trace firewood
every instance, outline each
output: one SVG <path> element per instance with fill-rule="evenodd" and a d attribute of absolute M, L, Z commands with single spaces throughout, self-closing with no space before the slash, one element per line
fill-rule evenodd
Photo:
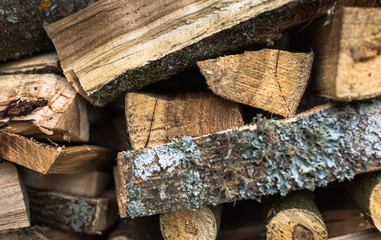
<path fill-rule="evenodd" d="M 44 174 L 65 173 L 65 174 L 82 172 L 92 170 L 102 169 L 108 166 L 114 158 L 113 151 L 110 149 L 105 147 L 90 145 L 68 146 L 69 147 L 48 144 L 36 141 L 25 137 L 10 133 L 0 131 L 0 158 L 4 159 Z"/>
<path fill-rule="evenodd" d="M 53 192 L 40 192 L 28 190 L 30 201 L 31 220 L 33 224 L 40 224 L 61 229 L 92 234 L 100 234 L 117 220 L 117 213 L 115 199 L 111 199 L 107 197 L 90 198 L 86 197 L 81 197 L 65 194 Z"/>
<path fill-rule="evenodd" d="M 42 139 L 48 139 L 56 141 L 87 141 L 89 138 L 89 127 L 86 107 L 86 103 L 83 100 L 67 82 L 62 76 L 51 74 L 14 74 L 0 76 L 0 126 L 3 131 L 10 132 Z"/>
<path fill-rule="evenodd" d="M 117 226 L 110 234 L 107 238 L 109 240 L 163 240 L 160 232 L 158 216 L 152 216 L 150 217 L 143 217 L 134 219 L 130 219 L 126 218 L 125 219 L 121 219 Z"/>
<path fill-rule="evenodd" d="M 132 216 L 132 217 L 150 215 L 177 210 L 201 207 L 203 205 L 215 205 L 219 203 L 247 199 L 259 199 L 264 195 L 272 195 L 278 192 L 285 196 L 291 190 L 306 189 L 312 190 L 317 186 L 324 186 L 328 183 L 337 180 L 341 181 L 353 178 L 355 174 L 381 169 L 380 141 L 381 137 L 379 122 L 381 111 L 381 99 L 378 98 L 361 102 L 323 105 L 290 119 L 282 120 L 268 120 L 258 117 L 255 124 L 195 138 L 185 137 L 176 142 L 151 148 L 124 151 L 118 154 L 118 174 L 120 185 L 118 192 L 121 217 Z"/>
<path fill-rule="evenodd" d="M 252 43 L 266 43 L 271 44 L 282 36 L 280 32 L 289 27 L 315 18 L 323 14 L 332 7 L 335 1 L 331 0 L 315 0 L 309 1 L 283 0 L 251 1 L 247 0 L 229 1 L 209 0 L 205 2 L 193 1 L 143 1 L 137 2 L 129 0 L 102 0 L 83 10 L 45 27 L 57 50 L 63 71 L 68 80 L 83 96 L 96 105 L 102 105 L 121 95 L 122 92 L 136 90 L 151 83 L 163 80 L 187 68 L 194 66 L 197 61 L 219 56 L 230 51 Z"/>
<path fill-rule="evenodd" d="M 295 115 L 296 110 L 307 86 L 313 62 L 313 53 L 294 53 L 272 49 L 264 49 L 259 51 L 244 52 L 245 54 L 224 56 L 217 59 L 211 59 L 199 62 L 197 64 L 205 78 L 210 89 L 216 94 L 227 99 L 262 109 L 286 117 Z"/>
<path fill-rule="evenodd" d="M 328 239 L 331 240 L 380 240 L 381 238 L 381 234 L 378 230 L 374 229 L 366 229 L 368 230 L 363 230 L 359 232 L 353 233 L 343 236 L 332 238 Z"/>
<path fill-rule="evenodd" d="M 54 48 L 44 29 L 44 26 L 58 20 L 82 9 L 94 2 L 94 0 L 57 0 L 51 1 L 47 0 L 37 1 L 12 1 L 2 0 L 0 3 L 0 37 L 1 41 L 0 48 L 0 61 L 5 61 L 9 59 L 17 59 L 22 56 L 34 53 L 46 51 Z"/>
<path fill-rule="evenodd" d="M 94 197 L 98 196 L 109 184 L 110 176 L 103 172 L 98 171 L 94 171 L 72 174 L 55 174 L 41 175 L 40 173 L 24 168 L 20 167 L 19 170 L 20 175 L 26 187 L 41 190 L 51 191 L 81 196 Z"/>
<path fill-rule="evenodd" d="M 351 6 L 362 7 L 381 7 L 381 2 L 378 0 L 364 0 L 360 1 L 356 0 L 338 0 L 337 3 L 337 5 Z"/>
<path fill-rule="evenodd" d="M 267 203 L 269 207 L 266 212 L 267 234 L 267 240 L 310 240 L 327 239 L 328 237 L 327 230 L 319 211 L 316 206 L 313 200 L 313 193 L 306 191 L 299 191 L 297 192 L 293 192 L 284 197 L 275 196 L 268 199 Z"/>
<path fill-rule="evenodd" d="M 40 233 L 36 227 L 26 227 L 28 228 L 12 229 L 13 230 L 0 231 L 0 239 L 5 240 L 20 240 L 24 239 L 31 240 L 50 240 L 41 233 Z"/>
<path fill-rule="evenodd" d="M 381 9 L 377 8 L 365 8 L 343 7 L 336 10 L 335 11 L 332 19 L 326 17 L 317 22 L 313 27 L 314 31 L 307 34 L 315 39 L 313 41 L 313 49 L 316 55 L 316 76 L 315 80 L 318 84 L 323 96 L 333 99 L 346 101 L 370 98 L 377 96 L 381 94 L 381 71 L 380 67 L 381 61 L 380 48 L 381 50 Z"/>
<path fill-rule="evenodd" d="M 1 194 L 0 197 L 0 231 L 10 229 L 29 227 L 30 226 L 29 215 L 29 210 L 28 199 L 21 181 L 18 174 L 16 167 L 10 163 L 6 162 L 4 163 L 0 163 L 0 178 L 1 182 L 0 189 Z"/>
<path fill-rule="evenodd" d="M 168 143 L 182 136 L 199 136 L 216 132 L 238 126 L 243 125 L 242 113 L 239 104 L 225 100 L 210 93 L 206 92 L 190 92 L 174 94 L 159 94 L 143 92 L 144 93 L 127 93 L 125 101 L 125 107 L 127 127 L 132 149 L 138 149 L 146 147 L 151 147 L 163 144 Z"/>
<path fill-rule="evenodd" d="M 163 237 L 166 240 L 186 239 L 193 240 L 191 239 L 198 240 L 196 239 L 205 240 L 216 239 L 221 219 L 221 215 L 222 205 L 217 206 L 212 208 L 205 206 L 199 209 L 182 210 L 174 211 L 166 213 L 160 215 L 160 226 Z"/>
<path fill-rule="evenodd" d="M 343 188 L 350 197 L 356 206 L 372 223 L 379 231 L 381 228 L 381 172 L 373 172 L 359 175 L 355 177 L 352 181 L 347 182 L 343 184 Z"/>

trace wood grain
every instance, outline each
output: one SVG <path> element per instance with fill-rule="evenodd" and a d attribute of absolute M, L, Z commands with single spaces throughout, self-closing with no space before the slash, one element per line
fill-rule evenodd
<path fill-rule="evenodd" d="M 379 231 L 375 229 L 367 229 L 369 230 L 364 230 L 354 233 L 338 237 L 332 238 L 329 239 L 331 240 L 379 240 L 381 239 L 381 235 Z"/>

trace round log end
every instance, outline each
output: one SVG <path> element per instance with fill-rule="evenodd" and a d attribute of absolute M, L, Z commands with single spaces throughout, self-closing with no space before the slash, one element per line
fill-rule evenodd
<path fill-rule="evenodd" d="M 373 189 L 370 198 L 369 208 L 371 216 L 371 217 L 376 228 L 380 231 L 381 231 L 381 183 L 378 183 Z"/>

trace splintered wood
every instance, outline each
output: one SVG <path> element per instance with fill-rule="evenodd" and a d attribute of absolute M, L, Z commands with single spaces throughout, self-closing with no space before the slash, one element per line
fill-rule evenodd
<path fill-rule="evenodd" d="M 63 71 L 69 82 L 87 99 L 97 105 L 102 105 L 118 96 L 124 91 L 135 90 L 154 82 L 165 79 L 189 67 L 194 66 L 197 61 L 220 55 L 234 49 L 253 43 L 270 43 L 281 36 L 280 32 L 286 28 L 315 18 L 323 14 L 333 5 L 334 1 L 324 1 L 320 0 L 308 1 L 280 0 L 282 1 L 269 0 L 253 1 L 249 0 L 231 1 L 210 0 L 204 1 L 188 0 L 174 1 L 170 0 L 160 1 L 102 0 L 81 11 L 45 27 L 57 50 Z"/>
<path fill-rule="evenodd" d="M 259 51 L 249 52 L 239 55 L 224 56 L 217 59 L 212 59 L 199 62 L 197 64 L 205 78 L 209 87 L 215 94 L 234 101 L 245 104 L 287 117 L 294 115 L 306 88 L 309 80 L 313 61 L 313 53 L 294 53 L 278 50 L 264 49 Z"/>
<path fill-rule="evenodd" d="M 344 7 L 335 11 L 334 15 L 332 20 L 323 19 L 315 24 L 315 31 L 308 36 L 313 36 L 314 48 L 317 62 L 315 71 L 323 96 L 334 99 L 341 100 L 350 100 L 371 98 L 381 94 L 381 22 L 381 9 L 377 8 L 372 9 L 360 8 Z"/>
<path fill-rule="evenodd" d="M 117 190 L 121 217 L 150 215 L 179 209 L 198 208 L 204 205 L 247 199 L 259 199 L 264 195 L 270 195 L 279 192 L 283 195 L 292 190 L 308 188 L 312 190 L 316 186 L 324 186 L 328 183 L 337 180 L 352 179 L 356 173 L 381 169 L 379 145 L 381 138 L 379 127 L 381 115 L 381 99 L 375 99 L 355 104 L 325 105 L 292 119 L 281 121 L 258 119 L 256 124 L 196 138 L 184 137 L 179 141 L 170 144 L 139 150 L 118 153 L 118 174 L 120 183 Z"/>
<path fill-rule="evenodd" d="M 23 188 L 22 184 L 18 175 L 16 167 L 9 163 L 0 163 L 0 178 L 1 182 L 0 189 L 0 231 L 9 229 L 29 227 L 30 226 L 29 215 L 29 204 L 27 196 Z"/>

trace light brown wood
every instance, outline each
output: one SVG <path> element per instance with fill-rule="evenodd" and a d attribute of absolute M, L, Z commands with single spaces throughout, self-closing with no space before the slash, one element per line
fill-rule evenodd
<path fill-rule="evenodd" d="M 38 172 L 45 174 L 60 173 L 74 173 L 107 168 L 114 159 L 114 155 L 112 150 L 105 147 L 89 145 L 69 146 L 68 147 L 48 144 L 35 141 L 35 140 L 14 134 L 0 131 L 0 158 L 5 159 Z"/>
<path fill-rule="evenodd" d="M 91 234 L 100 234 L 117 220 L 117 213 L 115 200 L 115 196 L 111 199 L 107 197 L 90 198 L 84 197 L 78 197 L 66 194 L 51 192 L 44 192 L 28 191 L 30 199 L 30 204 L 32 223 L 36 224 L 40 224 L 65 230 L 68 230 L 78 232 L 85 232 Z"/>
<path fill-rule="evenodd" d="M 313 50 L 316 54 L 316 79 L 323 96 L 334 99 L 341 100 L 354 100 L 370 98 L 377 96 L 381 94 L 381 71 L 380 67 L 381 61 L 381 9 L 377 8 L 365 8 L 343 7 L 336 10 L 332 19 L 325 18 L 318 22 L 313 26 L 315 30 L 307 35 L 314 38 L 311 40 L 314 44 Z"/>
<path fill-rule="evenodd" d="M 0 231 L 10 229 L 22 228 L 30 226 L 29 214 L 28 199 L 23 189 L 22 183 L 19 177 L 16 167 L 10 163 L 6 162 L 0 164 L 0 182 L 1 180 L 0 189 Z"/>
<path fill-rule="evenodd" d="M 262 109 L 286 117 L 295 115 L 296 110 L 307 86 L 311 71 L 314 55 L 312 52 L 308 53 L 294 53 L 273 49 L 262 49 L 264 50 L 245 52 L 244 54 L 224 56 L 216 59 L 212 59 L 199 62 L 197 64 L 205 78 L 210 89 L 216 94 L 230 100 Z"/>
<path fill-rule="evenodd" d="M 87 114 L 86 104 L 83 100 L 67 82 L 62 76 L 51 74 L 13 74 L 0 76 L 0 126 L 3 131 L 10 132 L 42 139 L 48 139 L 56 141 L 87 141 L 89 138 L 89 126 Z"/>
<path fill-rule="evenodd" d="M 46 53 L 30 57 L 24 58 L 20 60 L 5 63 L 0 65 L 0 75 L 5 74 L 28 73 L 55 73 L 59 74 L 62 73 L 59 62 L 57 54 L 54 52 L 49 52 L 51 53 Z"/>
<path fill-rule="evenodd" d="M 145 92 L 141 93 L 127 93 L 125 101 L 125 106 L 127 127 L 131 145 L 133 149 L 156 146 L 170 142 L 184 136 L 199 136 L 243 125 L 242 114 L 239 104 L 225 100 L 210 93 L 206 92 L 192 92 L 172 94 L 167 94 L 149 93 Z"/>
<path fill-rule="evenodd" d="M 19 170 L 20 175 L 26 187 L 41 190 L 53 191 L 57 192 L 64 193 L 81 196 L 94 197 L 98 196 L 108 185 L 110 182 L 110 176 L 103 172 L 98 171 L 94 171 L 72 174 L 51 174 L 43 175 L 37 172 L 30 170 L 26 168 L 20 167 Z"/>
<path fill-rule="evenodd" d="M 244 0 L 225 1 L 215 0 L 206 0 L 202 1 L 190 0 L 141 1 L 137 2 L 130 0 L 102 0 L 81 11 L 45 27 L 57 50 L 63 71 L 70 83 L 87 99 L 97 105 L 101 105 L 119 96 L 124 91 L 136 90 L 151 83 L 165 79 L 174 74 L 194 65 L 196 61 L 212 57 L 254 42 L 266 42 L 271 44 L 273 39 L 279 39 L 281 31 L 290 26 L 307 21 L 324 13 L 331 7 L 334 1 L 325 1 L 301 2 L 293 0 L 262 0 L 258 1 Z M 274 14 L 260 15 L 266 12 L 271 12 Z M 303 13 L 298 12 L 303 9 Z"/>
<path fill-rule="evenodd" d="M 343 236 L 332 238 L 328 239 L 331 240 L 381 240 L 381 233 L 376 229 L 366 229 L 368 230 L 363 230 L 359 232 L 354 233 Z"/>
<path fill-rule="evenodd" d="M 220 205 L 213 209 L 206 206 L 199 209 L 182 210 L 174 211 L 166 213 L 160 215 L 160 226 L 163 237 L 166 240 L 186 239 L 193 240 L 212 240 L 216 239 L 219 227 L 221 216 L 222 206 Z"/>
<path fill-rule="evenodd" d="M 322 218 L 313 200 L 313 196 L 312 192 L 301 191 L 289 193 L 286 197 L 273 196 L 266 202 L 269 206 L 266 212 L 265 220 L 267 224 L 267 235 L 266 233 L 267 240 L 320 240 L 328 238 L 327 230 Z"/>

